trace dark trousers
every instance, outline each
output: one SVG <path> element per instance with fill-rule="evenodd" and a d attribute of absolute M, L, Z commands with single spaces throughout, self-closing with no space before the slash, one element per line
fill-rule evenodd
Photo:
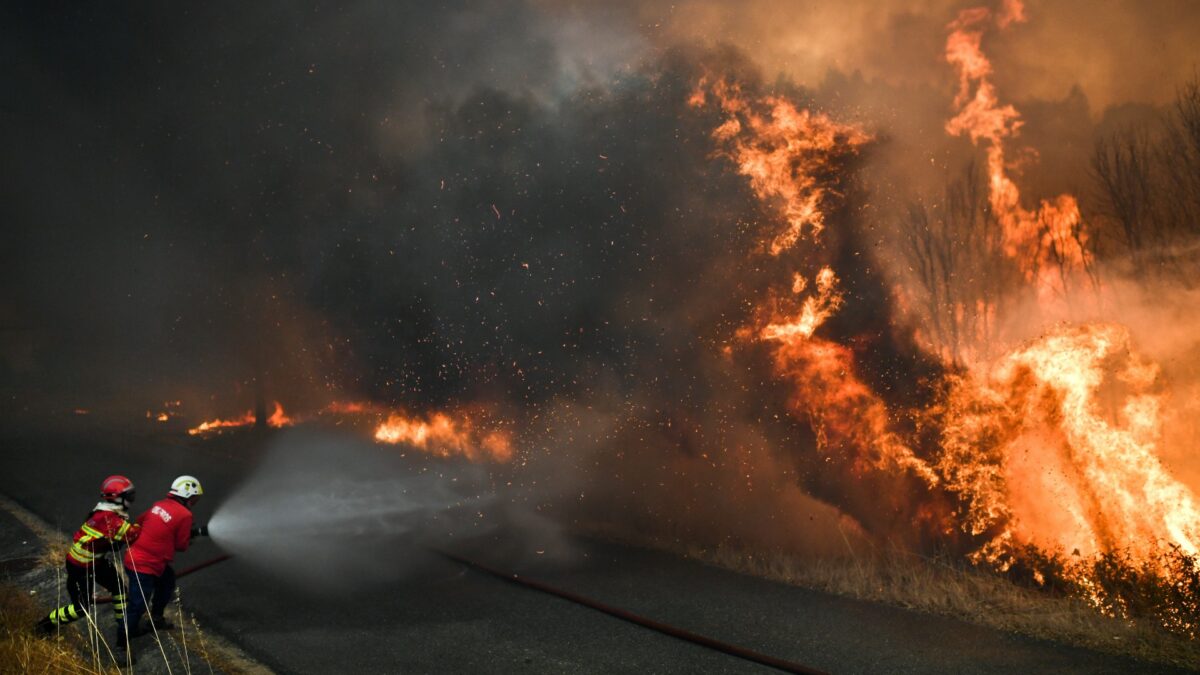
<path fill-rule="evenodd" d="M 160 576 L 134 571 L 126 567 L 126 572 L 129 579 L 128 600 L 128 607 L 125 613 L 125 620 L 131 630 L 136 630 L 142 614 L 148 605 L 152 618 L 162 616 L 173 595 L 175 587 L 175 573 L 172 567 L 168 565 Z"/>
<path fill-rule="evenodd" d="M 106 558 L 99 558 L 90 567 L 81 567 L 70 562 L 66 563 L 67 590 L 71 603 L 51 611 L 47 618 L 51 625 L 64 625 L 83 617 L 85 612 L 91 613 L 94 607 L 94 597 L 97 587 L 104 587 L 112 596 L 115 616 L 118 623 L 122 622 L 126 605 L 123 584 L 112 562 Z"/>

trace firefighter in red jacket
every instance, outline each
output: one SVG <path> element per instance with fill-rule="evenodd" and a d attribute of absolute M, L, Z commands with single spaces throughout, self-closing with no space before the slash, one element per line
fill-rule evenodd
<path fill-rule="evenodd" d="M 126 476 L 114 475 L 103 480 L 100 491 L 101 498 L 74 536 L 72 544 L 66 555 L 65 568 L 70 604 L 55 609 L 37 623 L 37 629 L 45 635 L 92 612 L 96 587 L 100 586 L 110 591 L 118 626 L 122 623 L 126 602 L 124 585 L 107 553 L 137 540 L 140 533 L 140 527 L 129 522 L 127 508 L 135 499 L 135 486 Z"/>
<path fill-rule="evenodd" d="M 207 527 L 193 527 L 191 508 L 203 493 L 202 485 L 194 476 L 184 475 L 175 479 L 167 496 L 137 518 L 142 531 L 136 542 L 125 551 L 123 562 L 129 581 L 129 599 L 125 619 L 128 631 L 122 625 L 118 635 L 118 648 L 127 648 L 127 639 L 142 632 L 139 627 L 140 616 L 149 604 L 153 630 L 169 630 L 175 626 L 164 618 L 165 609 L 173 594 L 175 586 L 175 573 L 171 566 L 175 553 L 187 550 L 193 536 L 207 535 Z"/>

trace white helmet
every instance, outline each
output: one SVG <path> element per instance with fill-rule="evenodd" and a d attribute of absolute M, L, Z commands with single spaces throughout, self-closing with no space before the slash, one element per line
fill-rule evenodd
<path fill-rule="evenodd" d="M 203 492 L 201 484 L 195 477 L 188 475 L 183 475 L 178 477 L 173 482 L 169 494 L 177 496 L 186 499 L 190 499 L 201 496 Z"/>

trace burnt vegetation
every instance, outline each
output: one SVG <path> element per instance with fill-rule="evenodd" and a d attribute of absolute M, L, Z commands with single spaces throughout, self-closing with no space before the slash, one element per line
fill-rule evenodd
<path fill-rule="evenodd" d="M 1091 161 L 1095 201 L 1106 244 L 1113 254 L 1125 257 L 1127 272 L 1140 281 L 1173 282 L 1191 288 L 1200 282 L 1200 77 L 1195 77 L 1181 87 L 1174 103 L 1158 120 L 1127 126 L 1097 141 Z"/>
<path fill-rule="evenodd" d="M 974 162 L 965 165 L 959 175 L 948 181 L 940 198 L 929 202 L 918 200 L 910 202 L 899 220 L 903 257 L 916 278 L 915 295 L 924 318 L 925 337 L 951 362 L 960 365 L 976 346 L 989 343 L 997 337 L 996 312 L 989 309 L 1004 301 L 1020 279 L 1020 271 L 1000 253 L 1003 232 L 989 205 L 985 179 Z"/>

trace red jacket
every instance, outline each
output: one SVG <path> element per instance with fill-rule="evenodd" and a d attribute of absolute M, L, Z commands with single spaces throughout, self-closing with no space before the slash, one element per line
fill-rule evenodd
<path fill-rule="evenodd" d="M 183 504 L 173 498 L 166 498 L 155 503 L 152 507 L 137 518 L 137 522 L 141 527 L 141 533 L 136 542 L 128 548 L 123 559 L 124 565 L 129 571 L 157 576 L 161 575 L 168 564 L 173 561 L 175 552 L 181 552 L 187 549 L 190 541 L 193 516 L 189 509 Z"/>
<path fill-rule="evenodd" d="M 123 542 L 130 544 L 137 540 L 140 530 L 138 526 L 129 523 L 123 510 L 117 511 L 112 505 L 101 502 L 73 537 L 73 543 L 66 555 L 67 563 L 86 568 L 90 567 L 100 558 Z"/>

